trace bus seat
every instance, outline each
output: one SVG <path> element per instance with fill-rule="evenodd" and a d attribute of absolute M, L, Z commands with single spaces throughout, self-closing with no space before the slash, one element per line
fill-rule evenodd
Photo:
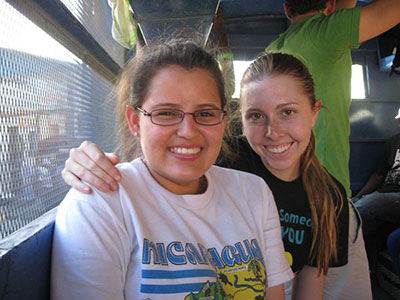
<path fill-rule="evenodd" d="M 377 265 L 377 277 L 379 285 L 382 289 L 396 299 L 400 299 L 400 278 L 395 271 L 393 262 L 387 250 L 383 250 L 378 254 Z"/>
<path fill-rule="evenodd" d="M 37 299 L 44 300 L 49 299 L 50 291 L 50 273 L 51 249 L 55 215 L 57 209 L 55 208 L 4 239 L 0 241 L 0 299 L 5 300 L 25 300 Z"/>
<path fill-rule="evenodd" d="M 351 186 L 352 194 L 355 195 L 363 187 L 370 177 L 381 154 L 385 143 L 384 139 L 378 140 L 350 141 L 350 158 L 349 165 L 351 182 Z"/>

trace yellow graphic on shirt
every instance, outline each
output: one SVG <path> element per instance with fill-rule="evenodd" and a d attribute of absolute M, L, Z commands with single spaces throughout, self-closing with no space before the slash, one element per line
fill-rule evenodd
<path fill-rule="evenodd" d="M 266 275 L 264 263 L 256 259 L 246 264 L 236 265 L 218 270 L 217 277 L 217 281 L 213 286 L 208 281 L 198 293 L 192 293 L 184 298 L 185 300 L 200 299 L 219 299 L 242 300 L 247 300 L 251 299 L 260 300 L 265 299 L 266 291 Z M 213 293 L 216 289 L 219 293 L 217 294 Z"/>
<path fill-rule="evenodd" d="M 290 252 L 286 251 L 285 250 L 285 254 L 288 262 L 290 266 L 291 268 L 293 264 L 293 257 Z"/>

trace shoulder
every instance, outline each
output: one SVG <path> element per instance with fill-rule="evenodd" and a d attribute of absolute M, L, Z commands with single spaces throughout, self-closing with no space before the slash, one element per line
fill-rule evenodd
<path fill-rule="evenodd" d="M 338 44 L 342 47 L 358 47 L 358 40 L 360 17 L 360 8 L 351 8 L 349 9 L 342 9 L 334 12 L 327 16 L 322 13 L 309 18 L 305 23 L 305 28 L 308 28 L 309 32 L 327 43 L 330 43 L 332 47 Z"/>
<path fill-rule="evenodd" d="M 319 14 L 318 16 L 314 18 L 315 21 L 323 23 L 334 23 L 337 25 L 343 24 L 344 25 L 348 24 L 348 22 L 354 20 L 359 22 L 361 11 L 360 7 L 354 7 L 356 8 L 351 8 L 341 9 L 336 11 L 332 13 L 327 16 L 323 14 Z"/>
<path fill-rule="evenodd" d="M 153 183 L 154 179 L 150 174 L 145 164 L 141 158 L 137 158 L 131 161 L 119 164 L 117 166 L 121 174 L 121 179 L 119 183 L 119 187 L 128 190 L 133 190 L 139 188 L 145 184 L 148 185 Z"/>
<path fill-rule="evenodd" d="M 92 190 L 92 194 L 85 194 L 71 188 L 62 202 L 59 207 L 59 212 L 66 211 L 72 214 L 85 214 L 108 215 L 122 216 L 121 206 L 122 202 L 126 201 L 125 197 L 121 197 L 120 191 L 115 191 L 103 192 L 88 184 Z M 122 181 L 129 181 L 140 173 L 140 169 L 135 161 L 128 163 L 123 163 L 116 166 L 120 170 L 122 177 Z"/>
<path fill-rule="evenodd" d="M 277 214 L 277 210 L 274 197 L 269 187 L 262 178 L 256 175 L 246 172 L 232 169 L 228 169 L 216 166 L 212 166 L 208 173 L 212 181 L 213 189 L 213 197 L 218 201 L 223 201 L 227 207 L 235 207 L 241 211 L 241 213 L 261 221 L 265 220 L 266 216 Z"/>
<path fill-rule="evenodd" d="M 118 192 L 112 192 L 104 193 L 97 190 L 92 186 L 92 193 L 88 195 L 80 192 L 74 189 L 71 189 L 60 204 L 57 211 L 57 220 L 62 219 L 90 219 L 94 222 L 99 219 L 108 219 L 110 216 L 119 218 L 122 217 L 122 213 L 119 199 Z"/>
<path fill-rule="evenodd" d="M 137 174 L 137 173 L 142 171 L 144 167 L 145 168 L 146 168 L 144 164 L 140 158 L 137 158 L 129 162 L 120 163 L 116 165 L 116 166 L 121 173 L 125 175 L 132 175 Z"/>

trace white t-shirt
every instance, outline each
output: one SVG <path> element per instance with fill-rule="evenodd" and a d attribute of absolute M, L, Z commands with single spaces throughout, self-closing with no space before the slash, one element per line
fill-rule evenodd
<path fill-rule="evenodd" d="M 195 299 L 231 295 L 236 299 L 251 299 L 264 294 L 267 282 L 270 287 L 289 281 L 293 276 L 284 254 L 278 215 L 272 193 L 261 178 L 248 173 L 212 166 L 206 174 L 208 185 L 206 193 L 195 195 L 177 195 L 170 192 L 156 182 L 141 159 L 118 165 L 122 177 L 118 191 L 105 193 L 95 190 L 90 196 L 71 189 L 58 209 L 53 241 L 51 288 L 51 299 Z"/>

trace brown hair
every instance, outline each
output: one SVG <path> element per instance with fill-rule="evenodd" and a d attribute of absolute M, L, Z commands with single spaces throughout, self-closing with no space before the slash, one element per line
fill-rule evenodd
<path fill-rule="evenodd" d="M 285 0 L 285 3 L 290 10 L 292 17 L 302 14 L 314 11 L 318 11 L 326 9 L 326 5 L 329 0 Z"/>
<path fill-rule="evenodd" d="M 129 105 L 134 107 L 142 105 L 149 88 L 152 78 L 156 75 L 158 71 L 167 66 L 176 65 L 186 69 L 199 68 L 206 70 L 212 75 L 216 83 L 221 101 L 221 108 L 226 108 L 226 100 L 223 77 L 217 61 L 211 51 L 210 52 L 196 43 L 191 41 L 185 41 L 176 39 L 169 42 L 165 42 L 160 44 L 152 44 L 148 46 L 144 46 L 138 54 L 129 62 L 121 76 L 116 88 L 117 98 L 117 115 L 119 122 L 119 127 L 118 132 L 120 139 L 118 150 L 120 150 L 123 159 L 130 160 L 139 155 L 141 151 L 136 138 L 133 137 L 129 129 L 125 114 L 126 106 Z M 224 142 L 222 145 L 222 151 L 229 151 L 226 146 Z"/>
<path fill-rule="evenodd" d="M 338 201 L 335 205 L 335 199 L 342 199 L 343 197 L 338 186 L 327 171 L 323 167 L 320 163 L 315 153 L 315 139 L 313 131 L 309 143 L 301 158 L 300 169 L 303 185 L 308 197 L 311 210 L 313 237 L 311 247 L 311 252 L 309 258 L 312 261 L 316 261 L 319 272 L 327 273 L 331 258 L 337 260 L 337 233 L 338 227 L 337 214 L 342 208 L 344 201 Z M 314 87 L 314 82 L 310 73 L 306 66 L 300 60 L 289 54 L 277 53 L 266 53 L 255 60 L 244 73 L 241 83 L 241 92 L 248 82 L 260 81 L 268 75 L 289 75 L 299 81 L 304 91 L 309 97 L 311 106 L 314 107 L 316 102 Z"/>

